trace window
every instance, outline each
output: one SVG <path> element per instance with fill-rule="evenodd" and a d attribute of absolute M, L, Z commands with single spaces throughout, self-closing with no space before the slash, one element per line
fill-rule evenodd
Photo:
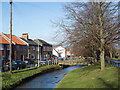
<path fill-rule="evenodd" d="M 4 50 L 4 45 L 2 44 L 0 44 L 0 50 Z"/>
<path fill-rule="evenodd" d="M 7 45 L 7 50 L 10 50 L 10 45 Z"/>
<path fill-rule="evenodd" d="M 32 55 L 32 59 L 35 59 L 35 57 L 33 53 Z"/>
<path fill-rule="evenodd" d="M 38 45 L 36 48 L 36 51 L 38 51 Z M 40 48 L 40 47 L 39 46 L 39 48 Z"/>
<path fill-rule="evenodd" d="M 32 50 L 35 50 L 35 47 L 33 46 L 31 46 Z"/>

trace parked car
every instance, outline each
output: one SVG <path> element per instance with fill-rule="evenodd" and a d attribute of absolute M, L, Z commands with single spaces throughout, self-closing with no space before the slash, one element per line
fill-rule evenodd
<path fill-rule="evenodd" d="M 42 59 L 42 60 L 38 62 L 42 65 L 48 64 L 47 63 L 48 61 L 52 61 L 48 59 Z"/>
<path fill-rule="evenodd" d="M 18 60 L 15 61 L 19 64 L 19 68 L 23 68 L 21 69 L 26 68 L 26 62 Z"/>
<path fill-rule="evenodd" d="M 26 63 L 24 61 L 16 60 L 17 61 L 12 60 L 12 69 L 14 70 L 19 69 L 23 68 L 22 69 L 26 67 Z M 10 62 L 8 65 L 9 68 L 7 69 L 10 69 Z"/>
<path fill-rule="evenodd" d="M 18 69 L 19 65 L 16 61 L 12 60 L 12 70 Z M 8 69 L 10 69 L 10 63 L 10 61 L 7 66 L 9 67 Z"/>
<path fill-rule="evenodd" d="M 30 59 L 27 59 L 24 61 L 28 64 L 34 64 L 34 60 Z"/>

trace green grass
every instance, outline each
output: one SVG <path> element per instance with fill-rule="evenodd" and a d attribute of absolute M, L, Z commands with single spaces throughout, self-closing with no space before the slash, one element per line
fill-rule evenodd
<path fill-rule="evenodd" d="M 28 68 L 20 70 L 17 70 L 13 71 L 12 75 L 9 71 L 7 72 L 3 72 L 2 75 L 2 89 L 5 89 L 12 88 L 12 86 L 13 86 L 20 83 L 22 80 L 28 77 L 32 76 L 36 74 L 41 73 L 46 70 L 51 69 L 55 69 L 53 70 L 59 69 L 61 68 L 57 65 L 51 65 L 47 66 L 43 66 L 39 67 Z"/>
<path fill-rule="evenodd" d="M 118 69 L 115 67 L 109 66 L 111 65 L 106 64 L 106 68 L 105 71 L 101 71 L 100 69 L 100 65 L 99 64 L 95 64 L 97 65 L 88 66 L 80 68 L 78 68 L 68 73 L 60 82 L 55 88 L 117 88 L 118 86 Z"/>

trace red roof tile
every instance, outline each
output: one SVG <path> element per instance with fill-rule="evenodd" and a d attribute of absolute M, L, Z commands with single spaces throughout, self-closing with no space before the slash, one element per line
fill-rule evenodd
<path fill-rule="evenodd" d="M 14 35 L 12 35 L 12 42 L 13 40 L 16 44 L 25 45 L 27 44 L 24 43 L 20 40 Z M 10 35 L 6 34 L 3 35 L 6 35 L 9 39 L 10 37 Z"/>
<path fill-rule="evenodd" d="M 0 35 L 0 44 L 10 44 L 7 40 Z"/>

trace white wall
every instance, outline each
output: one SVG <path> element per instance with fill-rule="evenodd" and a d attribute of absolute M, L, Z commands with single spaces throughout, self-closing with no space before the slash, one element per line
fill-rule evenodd
<path fill-rule="evenodd" d="M 53 49 L 53 55 L 56 55 L 58 57 L 58 53 L 57 52 L 60 52 L 61 53 L 61 57 L 64 58 L 66 55 L 65 55 L 65 48 L 61 47 L 61 46 L 59 46 L 57 48 L 55 48 L 55 50 Z M 55 50 L 57 50 L 55 51 Z M 57 52 L 56 52 L 57 51 Z"/>

